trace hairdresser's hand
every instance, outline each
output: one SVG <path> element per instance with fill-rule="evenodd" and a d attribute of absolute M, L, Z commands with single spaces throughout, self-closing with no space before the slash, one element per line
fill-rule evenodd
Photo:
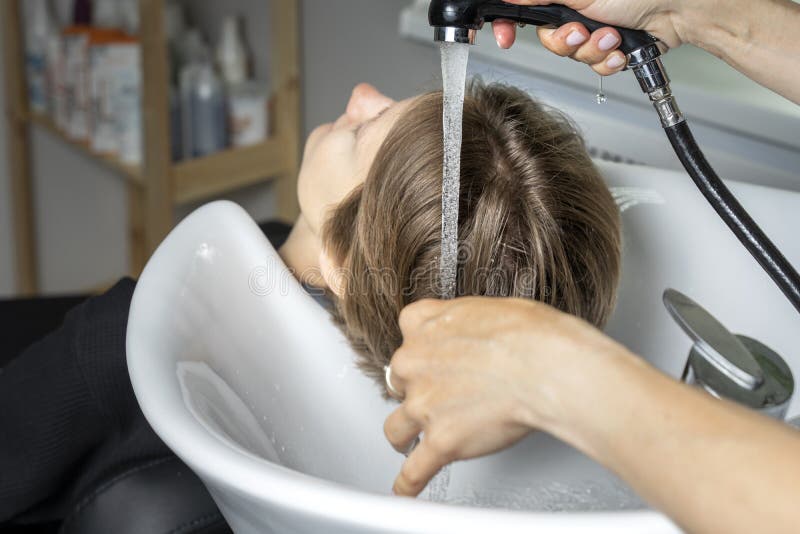
<path fill-rule="evenodd" d="M 486 455 L 510 446 L 535 429 L 554 432 L 564 419 L 562 394 L 571 395 L 583 374 L 574 370 L 579 365 L 585 371 L 591 368 L 586 363 L 623 349 L 586 322 L 540 303 L 527 300 L 490 298 L 464 298 L 451 301 L 423 301 L 407 307 L 399 319 L 405 342 L 392 359 L 392 384 L 406 398 L 400 407 L 387 418 L 384 429 L 389 442 L 399 451 L 405 451 L 420 433 L 424 433 L 422 440 L 408 458 L 394 485 L 394 493 L 416 497 L 442 467 L 454 461 Z"/>
<path fill-rule="evenodd" d="M 673 3 L 666 0 L 557 0 L 557 2 L 576 10 L 588 17 L 614 26 L 645 30 L 658 38 L 670 48 L 678 46 L 685 41 L 679 34 L 674 18 Z M 547 49 L 561 56 L 567 56 L 590 65 L 595 72 L 602 75 L 608 75 L 620 71 L 626 64 L 625 55 L 617 49 L 620 43 L 619 33 L 612 27 L 602 28 L 590 33 L 581 23 L 568 23 L 559 28 L 541 27 L 537 29 L 540 40 Z M 493 26 L 498 45 L 508 49 L 514 43 L 516 35 L 515 24 L 505 21 L 496 21 Z M 523 5 L 540 5 L 551 4 L 553 0 L 506 0 L 506 2 Z"/>

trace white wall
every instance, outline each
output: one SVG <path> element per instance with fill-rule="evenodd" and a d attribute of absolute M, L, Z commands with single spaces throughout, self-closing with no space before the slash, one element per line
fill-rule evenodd
<path fill-rule="evenodd" d="M 6 149 L 6 130 L 5 117 L 0 115 L 0 298 L 12 294 L 15 287 L 14 258 L 11 207 L 10 203 L 9 178 Z M 0 78 L 0 102 L 5 103 L 4 85 Z M 3 55 L 2 39 L 0 39 L 0 59 Z M 0 28 L 4 21 L 0 17 Z M 0 109 L 5 109 L 4 103 Z"/>
<path fill-rule="evenodd" d="M 398 26 L 400 11 L 410 4 L 411 0 L 304 0 L 303 5 L 303 53 L 305 89 L 305 127 L 307 132 L 321 122 L 334 120 L 342 113 L 354 85 L 362 81 L 371 83 L 391 97 L 399 99 L 440 87 L 441 71 L 438 53 L 435 48 L 398 37 Z"/>
<path fill-rule="evenodd" d="M 46 293 L 61 293 L 94 287 L 123 275 L 127 269 L 126 223 L 127 219 L 126 187 L 122 178 L 42 131 L 33 131 L 33 164 L 41 288 Z M 303 130 L 307 132 L 320 123 L 333 120 L 342 113 L 353 86 L 362 81 L 370 82 L 394 98 L 403 98 L 440 85 L 439 57 L 433 48 L 399 38 L 397 30 L 399 13 L 409 2 L 402 0 L 303 0 L 301 4 L 303 78 L 305 83 Z M 246 29 L 258 76 L 263 77 L 268 70 L 268 51 L 266 47 L 268 26 L 262 0 L 229 0 L 221 10 L 216 0 L 192 0 L 185 3 L 191 5 L 198 23 L 213 39 L 220 12 L 234 9 L 246 15 Z M 4 165 L 0 174 L 0 294 L 9 294 L 13 288 L 7 173 Z M 256 186 L 229 196 L 242 204 L 257 219 L 269 218 L 276 208 L 270 186 Z M 4 128 L 0 127 L 0 157 L 5 149 Z M 194 205 L 179 210 L 178 216 L 184 216 Z"/>

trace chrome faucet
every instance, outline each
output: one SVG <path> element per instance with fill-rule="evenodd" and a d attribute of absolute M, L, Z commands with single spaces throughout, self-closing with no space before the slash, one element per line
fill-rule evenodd
<path fill-rule="evenodd" d="M 700 387 L 715 397 L 732 400 L 778 420 L 784 420 L 794 391 L 794 380 L 790 369 L 784 360 L 771 349 L 754 339 L 741 335 L 734 335 L 712 315 L 688 297 L 673 289 L 667 289 L 663 296 L 664 303 L 671 316 L 694 341 L 682 377 L 683 382 Z"/>

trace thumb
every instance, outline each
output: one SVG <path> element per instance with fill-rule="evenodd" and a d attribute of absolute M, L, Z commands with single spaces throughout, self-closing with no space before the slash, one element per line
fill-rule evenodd
<path fill-rule="evenodd" d="M 399 318 L 399 325 L 402 333 L 406 335 L 420 327 L 424 323 L 440 315 L 449 302 L 437 299 L 424 299 L 406 306 L 401 312 Z"/>

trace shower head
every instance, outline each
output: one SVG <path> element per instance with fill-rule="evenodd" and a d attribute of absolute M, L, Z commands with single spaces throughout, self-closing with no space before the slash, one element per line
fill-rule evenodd
<path fill-rule="evenodd" d="M 434 40 L 441 42 L 452 42 L 474 44 L 477 30 L 481 29 L 484 23 L 500 19 L 510 20 L 522 24 L 561 26 L 569 22 L 581 22 L 591 31 L 608 26 L 588 18 L 569 8 L 557 4 L 538 6 L 522 6 L 508 3 L 501 0 L 432 0 L 429 5 L 429 23 L 434 29 Z M 622 38 L 620 49 L 626 54 L 656 42 L 655 38 L 643 31 L 617 28 Z"/>
<path fill-rule="evenodd" d="M 531 6 L 516 5 L 500 0 L 431 0 L 428 13 L 429 23 L 434 29 L 434 41 L 441 42 L 475 44 L 477 31 L 481 29 L 484 23 L 500 19 L 512 21 L 521 24 L 561 26 L 570 22 L 580 22 L 591 32 L 609 25 L 587 18 L 571 8 L 558 4 Z M 627 56 L 627 65 L 634 73 L 641 88 L 650 98 L 660 117 L 663 126 L 668 127 L 682 122 L 684 118 L 673 98 L 669 86 L 670 82 L 660 58 L 661 54 L 657 39 L 644 31 L 615 27 L 621 38 L 619 49 Z"/>

